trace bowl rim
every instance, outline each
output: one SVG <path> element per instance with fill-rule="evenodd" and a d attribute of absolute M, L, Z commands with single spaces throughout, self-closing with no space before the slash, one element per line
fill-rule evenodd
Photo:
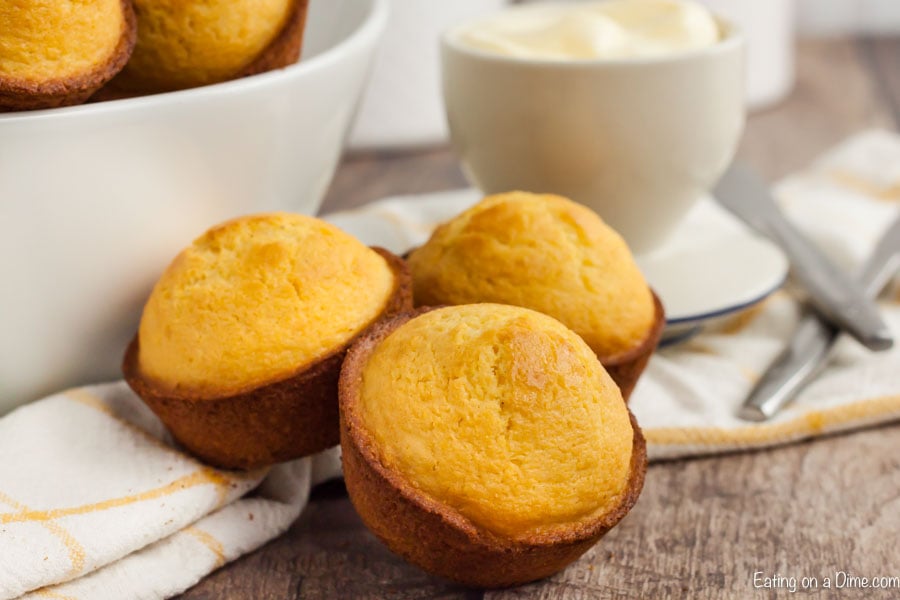
<path fill-rule="evenodd" d="M 525 68 L 586 69 L 615 69 L 649 67 L 682 63 L 741 50 L 745 47 L 745 37 L 742 29 L 733 22 L 715 13 L 711 13 L 719 29 L 721 37 L 714 43 L 705 47 L 656 56 L 620 58 L 563 58 L 525 57 L 505 55 L 466 45 L 459 38 L 464 30 L 474 25 L 506 12 L 537 10 L 534 4 L 526 4 L 506 7 L 490 14 L 474 17 L 445 29 L 440 37 L 442 51 L 455 53 L 472 59 L 497 64 L 507 64 Z M 559 5 L 574 5 L 572 1 L 558 2 Z"/>
<path fill-rule="evenodd" d="M 230 96 L 277 85 L 282 81 L 327 69 L 345 55 L 350 54 L 378 39 L 386 27 L 389 12 L 388 0 L 352 0 L 368 3 L 368 11 L 354 30 L 346 37 L 307 60 L 301 58 L 298 62 L 286 67 L 246 77 L 193 88 L 107 101 L 30 111 L 0 113 L 0 127 L 10 123 L 41 122 L 54 119 L 76 118 L 80 116 L 117 113 L 143 109 L 150 106 L 180 104 L 206 101 Z"/>

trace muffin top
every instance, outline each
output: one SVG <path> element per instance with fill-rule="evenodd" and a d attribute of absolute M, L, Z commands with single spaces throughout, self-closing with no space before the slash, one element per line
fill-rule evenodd
<path fill-rule="evenodd" d="M 554 317 L 579 334 L 602 360 L 610 359 L 636 347 L 645 339 L 656 317 L 652 295 L 624 240 L 589 209 L 559 196 L 512 192 L 488 197 L 436 230 L 426 244 L 412 253 L 409 262 L 413 276 L 416 305 L 464 304 L 478 302 L 494 302 L 527 307 Z"/>
<path fill-rule="evenodd" d="M 296 0 L 205 0 L 201 2 L 180 0 L 133 0 L 138 17 L 138 38 L 132 57 L 116 81 L 117 86 L 126 89 L 161 91 L 205 85 L 222 81 L 232 78 L 264 51 L 284 27 Z"/>
<path fill-rule="evenodd" d="M 359 412 L 385 465 L 402 475 L 409 483 L 487 530 L 514 538 L 563 528 L 605 514 L 619 502 L 628 484 L 634 432 L 621 394 L 583 339 L 554 319 L 524 308 L 493 304 L 477 304 L 441 308 L 419 315 L 396 329 L 375 348 L 362 369 Z"/>
<path fill-rule="evenodd" d="M 341 348 L 379 316 L 393 293 L 396 278 L 383 257 L 332 225 L 311 217 L 280 212 L 235 219 L 211 229 L 178 255 L 155 286 L 144 309 L 139 330 L 139 367 L 143 376 L 164 388 L 195 392 L 202 396 L 234 393 L 289 376 Z"/>
<path fill-rule="evenodd" d="M 30 83 L 69 78 L 91 72 L 107 62 L 115 53 L 126 25 L 121 0 L 97 0 L 90 2 L 79 0 L 29 0 L 25 2 L 0 2 L 0 79 L 7 78 Z"/>

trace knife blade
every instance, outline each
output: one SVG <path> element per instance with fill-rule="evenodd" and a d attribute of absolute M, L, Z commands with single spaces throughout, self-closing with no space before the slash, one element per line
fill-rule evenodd
<path fill-rule="evenodd" d="M 784 250 L 791 262 L 795 281 L 808 292 L 810 304 L 827 320 L 849 333 L 870 350 L 885 350 L 893 346 L 892 334 L 881 317 L 876 306 L 849 277 L 836 267 L 789 222 L 774 202 L 764 181 L 747 168 L 735 163 L 728 170 L 715 187 L 713 193 L 718 202 L 760 233 L 770 238 Z"/>
<path fill-rule="evenodd" d="M 798 393 L 819 371 L 840 333 L 838 328 L 819 317 L 815 312 L 808 311 L 801 319 L 792 339 L 756 384 L 738 413 L 739 418 L 752 421 L 763 421 L 772 417 Z M 900 217 L 899 215 L 881 237 L 856 281 L 867 297 L 874 300 L 900 267 Z"/>

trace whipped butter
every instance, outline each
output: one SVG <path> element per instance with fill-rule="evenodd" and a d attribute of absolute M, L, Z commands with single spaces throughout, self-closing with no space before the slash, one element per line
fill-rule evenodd
<path fill-rule="evenodd" d="M 609 0 L 602 2 L 540 4 L 509 10 L 474 23 L 459 31 L 458 38 L 462 44 L 491 53 L 520 58 L 554 60 L 623 59 L 658 57 L 677 54 L 713 45 L 720 39 L 719 27 L 710 12 L 698 4 L 683 0 Z"/>

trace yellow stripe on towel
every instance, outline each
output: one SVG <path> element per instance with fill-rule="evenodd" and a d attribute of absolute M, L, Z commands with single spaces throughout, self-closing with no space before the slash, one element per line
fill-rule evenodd
<path fill-rule="evenodd" d="M 879 185 L 861 177 L 857 174 L 851 171 L 845 170 L 833 170 L 829 174 L 832 181 L 844 187 L 861 193 L 876 200 L 887 201 L 889 202 L 900 201 L 900 181 L 895 181 L 886 185 Z"/>
<path fill-rule="evenodd" d="M 59 539 L 66 548 L 71 565 L 67 577 L 71 578 L 81 573 L 84 569 L 85 557 L 85 551 L 82 545 L 63 527 L 56 522 L 48 521 L 41 521 L 40 524 L 52 534 Z M 25 505 L 19 502 L 2 492 L 0 492 L 0 501 L 14 508 L 19 513 L 7 513 L 0 515 L 0 519 L 10 516 L 30 512 L 30 509 Z M 3 520 L 4 523 L 8 521 Z"/>
<path fill-rule="evenodd" d="M 893 414 L 900 417 L 900 396 L 891 396 L 861 401 L 828 409 L 808 412 L 785 422 L 742 426 L 735 428 L 709 427 L 673 427 L 644 429 L 644 434 L 648 444 L 663 446 L 721 446 L 725 447 L 766 445 L 782 441 L 787 441 L 840 429 L 842 425 L 864 422 L 873 418 Z"/>
<path fill-rule="evenodd" d="M 83 546 L 64 527 L 53 521 L 48 522 L 42 522 L 41 525 L 58 538 L 66 547 L 71 565 L 70 569 L 66 576 L 66 579 L 72 578 L 83 573 L 86 555 Z"/>
<path fill-rule="evenodd" d="M 189 526 L 183 530 L 183 532 L 194 537 L 212 552 L 216 558 L 216 568 L 220 567 L 226 563 L 226 558 L 223 544 L 211 534 L 195 527 Z"/>
<path fill-rule="evenodd" d="M 7 513 L 0 515 L 0 523 L 29 522 L 43 522 L 74 515 L 80 515 L 118 507 L 125 506 L 139 502 L 166 496 L 179 491 L 200 485 L 216 485 L 219 496 L 219 506 L 223 506 L 227 498 L 227 491 L 230 480 L 215 470 L 210 468 L 201 468 L 200 470 L 175 480 L 163 486 L 140 493 L 79 506 L 47 510 L 26 510 L 15 513 Z"/>
<path fill-rule="evenodd" d="M 31 592 L 36 595 L 57 600 L 78 600 L 78 598 L 71 596 L 64 595 L 59 593 L 55 592 L 48 588 L 41 588 Z"/>

